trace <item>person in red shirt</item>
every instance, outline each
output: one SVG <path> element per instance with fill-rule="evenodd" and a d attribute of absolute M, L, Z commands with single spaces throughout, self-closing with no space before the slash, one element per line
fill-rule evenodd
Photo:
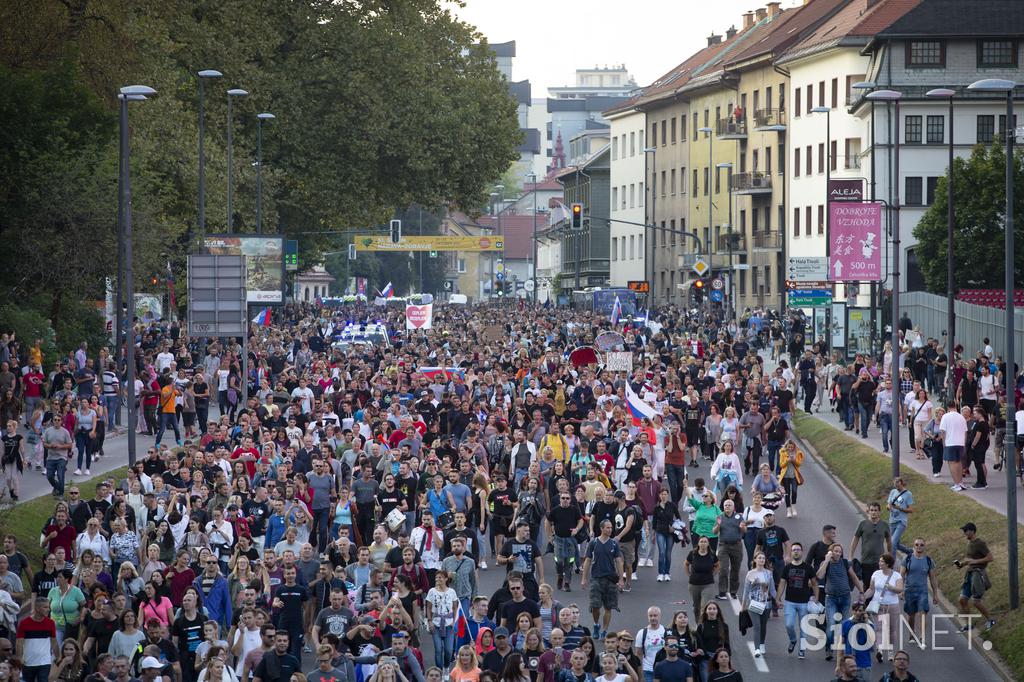
<path fill-rule="evenodd" d="M 597 451 L 595 454 L 595 460 L 602 468 L 603 473 L 610 478 L 615 468 L 615 459 L 607 450 L 606 442 L 603 440 L 597 440 Z"/>
<path fill-rule="evenodd" d="M 185 591 L 190 587 L 195 580 L 196 576 L 189 564 L 192 555 L 188 549 L 180 549 L 177 554 L 175 563 L 166 569 L 165 576 L 170 585 L 170 598 L 173 605 L 180 608 Z"/>
<path fill-rule="evenodd" d="M 240 461 L 244 462 L 250 481 L 255 476 L 256 468 L 256 463 L 259 457 L 259 452 L 254 446 L 253 440 L 251 436 L 245 436 L 242 441 L 242 445 L 234 450 L 231 454 L 230 458 L 231 462 Z"/>
<path fill-rule="evenodd" d="M 30 419 L 36 406 L 42 399 L 43 386 L 46 380 L 39 365 L 32 367 L 22 378 L 24 396 L 26 404 L 26 409 L 25 411 L 26 419 Z"/>
<path fill-rule="evenodd" d="M 49 601 L 44 597 L 38 597 L 33 600 L 31 614 L 19 622 L 16 633 L 16 656 L 24 665 L 24 680 L 46 679 L 51 666 L 58 659 L 58 648 L 55 622 L 49 616 Z"/>
<path fill-rule="evenodd" d="M 46 547 L 48 553 L 54 553 L 57 548 L 64 548 L 67 561 L 74 561 L 76 557 L 74 551 L 77 534 L 74 527 L 68 523 L 68 514 L 62 510 L 55 514 L 55 523 L 48 526 L 43 530 L 43 538 L 40 543 L 40 547 Z"/>

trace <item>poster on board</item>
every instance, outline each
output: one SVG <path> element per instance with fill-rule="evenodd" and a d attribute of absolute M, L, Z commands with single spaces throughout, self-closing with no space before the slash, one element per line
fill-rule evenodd
<path fill-rule="evenodd" d="M 277 236 L 249 235 L 207 235 L 204 240 L 205 252 L 212 255 L 241 255 L 246 257 L 246 299 L 248 303 L 269 304 L 283 304 L 284 294 L 284 238 Z"/>

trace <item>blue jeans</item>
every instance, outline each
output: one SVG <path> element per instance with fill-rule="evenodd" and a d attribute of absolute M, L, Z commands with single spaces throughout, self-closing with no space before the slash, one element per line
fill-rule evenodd
<path fill-rule="evenodd" d="M 106 408 L 107 418 L 107 424 L 108 430 L 113 429 L 114 426 L 120 424 L 120 396 L 116 395 L 112 395 L 108 396 L 104 396 L 104 403 Z"/>
<path fill-rule="evenodd" d="M 445 669 L 451 664 L 453 657 L 455 628 L 450 625 L 445 627 L 439 627 L 435 626 L 432 631 L 432 638 L 434 649 L 435 666 Z"/>
<path fill-rule="evenodd" d="M 685 476 L 685 466 L 681 465 L 665 464 L 667 483 L 670 493 L 670 497 L 674 505 L 678 506 L 679 501 L 682 497 L 682 492 L 683 480 Z"/>
<path fill-rule="evenodd" d="M 777 466 L 779 459 L 779 453 L 783 444 L 781 441 L 768 440 L 766 443 L 767 461 L 770 468 L 773 473 L 778 473 Z"/>
<path fill-rule="evenodd" d="M 645 670 L 643 673 L 644 682 L 654 682 L 654 672 Z"/>
<path fill-rule="evenodd" d="M 826 635 L 826 649 L 830 651 L 833 644 L 833 628 L 835 624 L 850 617 L 851 599 L 851 594 L 837 595 L 826 594 L 825 607 L 825 613 L 826 619 L 825 623 Z M 839 614 L 843 617 L 838 622 L 835 618 L 835 614 Z"/>
<path fill-rule="evenodd" d="M 79 469 L 83 468 L 83 457 L 85 461 L 84 469 L 89 469 L 91 462 L 91 454 L 89 446 L 91 440 L 87 431 L 79 430 L 76 429 L 75 438 L 75 442 L 78 453 L 77 461 L 77 465 Z"/>
<path fill-rule="evenodd" d="M 889 413 L 880 413 L 879 416 L 881 436 L 882 440 L 883 452 L 888 453 L 891 446 L 892 420 L 892 415 Z"/>
<path fill-rule="evenodd" d="M 314 546 L 319 552 L 325 552 L 329 543 L 330 507 L 312 510 L 313 521 L 310 536 L 310 540 L 315 543 Z"/>
<path fill-rule="evenodd" d="M 658 532 L 656 535 L 656 540 L 658 552 L 658 575 L 669 575 L 671 568 L 671 552 L 674 546 L 675 540 L 673 535 Z"/>
<path fill-rule="evenodd" d="M 807 614 L 808 610 L 807 603 L 796 603 L 785 600 L 783 609 L 785 626 L 791 644 L 799 644 L 799 650 L 804 652 L 805 646 L 803 633 L 802 620 Z"/>
<path fill-rule="evenodd" d="M 175 440 L 177 444 L 181 444 L 181 437 L 176 414 L 172 413 L 159 413 L 159 425 L 154 445 L 159 446 L 163 435 L 168 428 L 172 428 L 175 435 Z"/>
<path fill-rule="evenodd" d="M 48 682 L 49 675 L 51 668 L 50 664 L 35 666 L 27 666 L 22 669 L 22 679 L 26 682 Z"/>
<path fill-rule="evenodd" d="M 906 555 L 909 555 L 912 551 L 911 549 L 901 544 L 900 541 L 907 528 L 906 521 L 889 521 L 892 541 L 892 547 L 896 550 L 902 552 Z"/>
<path fill-rule="evenodd" d="M 68 459 L 62 457 L 58 459 L 47 459 L 45 463 L 46 467 L 46 476 L 52 487 L 54 496 L 63 496 L 65 491 L 65 477 Z"/>
<path fill-rule="evenodd" d="M 869 412 L 869 407 L 858 400 L 856 405 L 860 415 L 860 424 L 861 434 L 865 439 L 867 436 L 868 428 L 870 421 L 871 414 Z"/>

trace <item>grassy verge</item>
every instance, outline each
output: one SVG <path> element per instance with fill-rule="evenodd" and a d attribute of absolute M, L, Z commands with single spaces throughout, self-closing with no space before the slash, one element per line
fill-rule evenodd
<path fill-rule="evenodd" d="M 962 556 L 966 545 L 959 527 L 969 520 L 978 526 L 978 536 L 987 542 L 995 558 L 988 571 L 994 587 L 986 594 L 985 602 L 999 622 L 987 637 L 1018 679 L 1024 679 L 1024 612 L 1009 610 L 1006 517 L 963 495 L 952 494 L 946 485 L 936 483 L 906 467 L 903 476 L 914 497 L 915 512 L 911 516 L 906 539 L 921 535 L 927 540 L 929 553 L 937 566 L 939 585 L 946 599 L 955 604 L 958 600 L 963 574 L 951 564 L 953 560 Z M 813 417 L 800 414 L 795 418 L 795 433 L 814 448 L 830 469 L 862 503 L 879 502 L 884 507 L 891 484 L 891 459 Z M 1020 537 L 1024 537 L 1024 528 L 1019 528 Z M 1024 569 L 1019 577 L 1024 585 Z"/>
<path fill-rule="evenodd" d="M 33 572 L 41 570 L 43 561 L 43 550 L 39 545 L 40 533 L 46 521 L 52 516 L 57 499 L 46 494 L 37 498 L 17 504 L 0 512 L 0 530 L 3 534 L 12 533 L 17 539 L 18 549 L 26 554 L 30 560 Z M 121 468 L 76 484 L 82 500 L 88 500 L 94 497 L 97 484 L 112 477 L 119 481 L 126 476 L 126 468 Z M 39 476 L 35 472 L 26 471 L 26 476 L 30 475 Z M 69 476 L 66 487 L 71 485 Z"/>

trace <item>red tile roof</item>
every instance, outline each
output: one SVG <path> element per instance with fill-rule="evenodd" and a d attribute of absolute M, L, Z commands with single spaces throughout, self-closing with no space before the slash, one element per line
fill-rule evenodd
<path fill-rule="evenodd" d="M 782 52 L 795 42 L 811 28 L 841 8 L 849 0 L 813 0 L 799 7 L 783 10 L 781 15 L 764 24 L 764 30 L 752 38 L 753 44 L 728 59 L 727 66 L 749 60 L 759 56 Z"/>
<path fill-rule="evenodd" d="M 844 38 L 869 37 L 880 31 L 918 4 L 921 0 L 853 0 L 826 20 L 811 33 L 787 51 L 782 61 L 790 60 L 807 54 L 811 54 L 838 45 Z"/>

